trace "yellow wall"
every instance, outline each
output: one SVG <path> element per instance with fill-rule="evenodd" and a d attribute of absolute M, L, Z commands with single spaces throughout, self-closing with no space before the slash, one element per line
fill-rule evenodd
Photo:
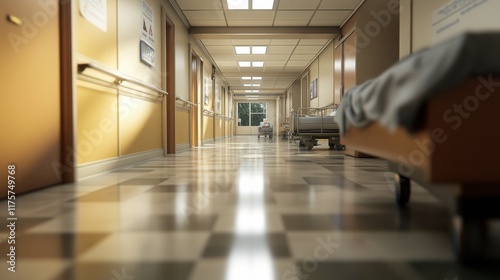
<path fill-rule="evenodd" d="M 0 8 L 3 17 L 0 23 L 0 33 L 3 37 L 0 41 L 0 94 L 1 98 L 0 105 L 1 134 L 0 141 L 0 165 L 2 169 L 2 189 L 0 193 L 0 199 L 6 196 L 8 190 L 7 185 L 8 165 L 16 165 L 17 172 L 15 175 L 17 186 L 14 192 L 19 193 L 60 182 L 59 171 L 65 171 L 53 167 L 61 164 L 61 120 L 59 46 L 59 25 L 57 5 L 55 1 L 55 10 L 48 12 L 32 1 L 24 0 L 22 1 L 1 1 Z M 24 25 L 20 26 L 10 23 L 6 18 L 7 14 L 15 15 L 23 19 Z M 38 25 L 40 17 L 47 20 L 42 26 Z"/>
<path fill-rule="evenodd" d="M 107 31 L 105 32 L 95 26 L 82 17 L 80 11 L 76 12 L 76 47 L 77 53 L 81 54 L 107 66 L 112 67 L 116 67 L 117 63 L 117 34 L 116 29 L 117 15 L 116 6 L 117 8 L 116 0 L 107 0 Z M 79 9 L 79 0 L 75 7 L 75 9 Z"/>
<path fill-rule="evenodd" d="M 224 137 L 224 133 L 223 129 L 224 129 L 223 125 L 224 119 L 220 118 L 216 118 L 216 126 L 217 124 L 216 131 L 216 138 L 220 138 Z"/>
<path fill-rule="evenodd" d="M 203 128 L 202 126 L 203 132 L 203 139 L 201 140 L 210 140 L 214 138 L 213 129 L 214 128 L 213 121 L 213 117 L 211 116 L 203 116 Z"/>
<path fill-rule="evenodd" d="M 87 87 L 87 84 L 84 83 L 77 88 L 77 117 L 76 150 L 77 162 L 80 164 L 114 157 L 118 156 L 118 121 L 116 112 L 117 100 L 116 91 L 103 89 L 99 90 L 95 88 Z"/>
<path fill-rule="evenodd" d="M 150 150 L 154 149 L 158 149 L 162 147 L 162 140 L 161 133 L 162 129 L 161 124 L 161 103 L 122 95 L 120 97 L 119 119 L 120 123 L 120 155 L 126 155 Z"/>
<path fill-rule="evenodd" d="M 177 109 L 176 112 L 176 144 L 189 144 L 190 127 L 189 120 L 189 111 L 187 110 Z"/>
<path fill-rule="evenodd" d="M 148 151 L 162 148 L 162 109 L 161 100 L 150 90 L 125 82 L 121 84 L 135 90 L 122 87 L 117 89 L 112 77 L 105 75 L 98 75 L 109 82 L 98 85 L 79 79 L 77 91 L 76 150 L 78 164 L 90 163 Z M 142 15 L 142 0 L 119 1 L 113 0 L 107 0 L 107 24 L 106 31 L 101 30 L 85 19 L 79 11 L 79 5 L 75 5 L 77 63 L 83 63 L 94 62 L 153 86 L 161 89 L 161 23 L 161 0 L 151 0 L 147 2 L 154 12 L 153 28 L 154 32 L 154 47 L 156 51 L 155 66 L 146 65 L 140 61 L 139 48 L 139 43 L 141 39 Z M 96 73 L 86 73 L 95 76 Z"/>

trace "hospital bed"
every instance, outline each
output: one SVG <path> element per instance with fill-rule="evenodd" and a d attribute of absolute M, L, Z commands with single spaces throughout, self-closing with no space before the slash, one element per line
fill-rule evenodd
<path fill-rule="evenodd" d="M 296 111 L 292 110 L 291 113 L 292 124 L 291 131 L 292 137 L 299 139 L 299 148 L 303 149 L 310 150 L 315 146 L 317 146 L 318 139 L 328 139 L 329 148 L 333 149 L 342 150 L 343 147 L 340 143 L 338 124 L 335 122 L 334 117 L 338 106 L 328 106 L 330 107 L 314 108 L 308 108 L 304 107 L 300 108 Z"/>
<path fill-rule="evenodd" d="M 259 139 L 262 134 L 265 137 L 269 136 L 270 139 L 274 138 L 273 137 L 273 127 L 268 121 L 264 121 L 262 122 L 261 122 L 258 128 L 258 137 Z"/>
<path fill-rule="evenodd" d="M 492 258 L 499 259 L 490 247 L 491 240 L 488 229 L 491 221 L 500 217 L 500 132 L 499 128 L 500 92 L 500 34 L 490 33 L 477 34 L 467 33 L 410 56 L 390 68 L 378 77 L 348 90 L 340 105 L 336 116 L 341 132 L 341 143 L 352 149 L 388 160 L 390 169 L 395 173 L 394 185 L 396 201 L 402 206 L 410 201 L 411 181 L 415 181 L 426 188 L 452 210 L 451 222 L 453 246 L 460 260 L 466 262 Z"/>

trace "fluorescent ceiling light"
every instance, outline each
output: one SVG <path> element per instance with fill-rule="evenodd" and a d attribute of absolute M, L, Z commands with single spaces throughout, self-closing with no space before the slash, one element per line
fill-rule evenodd
<path fill-rule="evenodd" d="M 242 80 L 250 80 L 253 78 L 251 77 L 242 77 Z"/>
<path fill-rule="evenodd" d="M 249 61 L 240 61 L 239 64 L 240 67 L 249 67 L 251 66 L 251 62 Z"/>
<path fill-rule="evenodd" d="M 245 87 L 249 87 L 253 85 L 251 84 L 244 84 Z"/>
<path fill-rule="evenodd" d="M 253 80 L 262 80 L 262 77 L 252 77 Z"/>
<path fill-rule="evenodd" d="M 248 0 L 227 0 L 228 9 L 232 10 L 237 9 L 249 9 L 249 5 Z"/>
<path fill-rule="evenodd" d="M 255 61 L 253 62 L 252 63 L 252 67 L 262 67 L 264 66 L 264 62 L 262 61 Z"/>
<path fill-rule="evenodd" d="M 250 92 L 255 93 L 259 93 L 261 91 L 259 90 L 253 90 Z"/>
<path fill-rule="evenodd" d="M 250 54 L 250 47 L 248 46 L 235 46 L 235 50 L 236 54 Z"/>
<path fill-rule="evenodd" d="M 251 90 L 245 90 L 246 93 L 251 93 L 253 91 Z"/>
<path fill-rule="evenodd" d="M 252 46 L 252 54 L 266 54 L 267 48 L 267 46 Z"/>
<path fill-rule="evenodd" d="M 252 9 L 257 10 L 270 10 L 273 8 L 274 4 L 274 0 L 252 0 Z M 240 10 L 244 9 L 247 10 L 249 9 L 249 0 L 227 0 L 228 9 L 233 10 L 238 9 L 236 10 Z"/>
<path fill-rule="evenodd" d="M 260 87 L 260 84 L 252 84 L 253 87 Z"/>
<path fill-rule="evenodd" d="M 252 0 L 252 9 L 272 9 L 274 4 L 274 0 Z M 228 2 L 231 1 L 233 0 L 228 0 Z"/>

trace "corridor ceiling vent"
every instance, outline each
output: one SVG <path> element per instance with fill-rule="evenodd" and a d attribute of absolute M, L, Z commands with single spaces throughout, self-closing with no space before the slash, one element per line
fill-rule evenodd
<path fill-rule="evenodd" d="M 257 10 L 269 10 L 273 9 L 274 4 L 274 0 L 227 0 L 227 5 L 229 10 L 250 10 L 248 9 Z"/>

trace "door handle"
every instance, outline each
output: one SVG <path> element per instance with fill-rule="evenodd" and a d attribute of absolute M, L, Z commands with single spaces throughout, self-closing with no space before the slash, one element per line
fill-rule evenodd
<path fill-rule="evenodd" d="M 23 23 L 23 21 L 18 17 L 14 15 L 9 15 L 11 14 L 7 15 L 7 20 L 12 23 L 18 26 L 21 26 Z"/>

